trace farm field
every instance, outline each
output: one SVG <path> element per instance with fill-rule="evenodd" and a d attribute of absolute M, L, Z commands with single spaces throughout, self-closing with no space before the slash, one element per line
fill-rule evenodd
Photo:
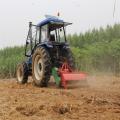
<path fill-rule="evenodd" d="M 0 31 L 0 120 L 120 120 L 120 13 L 119 15 L 120 7 L 120 0 L 89 0 L 61 0 L 55 1 L 43 0 L 22 0 L 18 1 L 14 0 L 1 0 L 0 3 L 1 20 Z"/>
<path fill-rule="evenodd" d="M 16 67 L 18 63 L 20 63 L 26 59 L 24 56 L 24 46 L 8 47 L 0 50 L 0 120 L 120 120 L 120 34 L 120 24 L 116 24 L 113 26 L 108 26 L 104 29 L 102 28 L 98 29 L 94 29 L 83 34 L 75 34 L 67 36 L 75 59 L 76 66 L 76 70 L 84 71 L 89 74 L 89 76 L 86 83 L 82 81 L 76 85 L 72 83 L 68 90 L 57 88 L 51 78 L 48 88 L 40 88 L 33 86 L 30 80 L 28 84 L 22 85 L 17 84 L 15 79 L 16 73 Z M 114 77 L 118 75 L 119 77 Z"/>
<path fill-rule="evenodd" d="M 27 84 L 23 85 L 18 85 L 20 84 L 16 83 L 15 79 L 1 79 L 0 82 L 0 120 L 59 120 L 112 120 L 120 120 L 120 77 L 119 77 L 99 75 L 95 76 L 89 76 L 89 77 L 86 84 L 79 83 L 79 85 L 73 87 L 66 90 L 62 89 L 56 87 L 52 81 L 49 83 L 49 87 L 47 88 L 40 88 L 33 86 L 31 82 Z"/>

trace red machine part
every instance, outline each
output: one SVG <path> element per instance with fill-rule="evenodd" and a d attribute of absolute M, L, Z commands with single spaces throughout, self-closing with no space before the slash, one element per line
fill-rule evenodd
<path fill-rule="evenodd" d="M 67 81 L 75 81 L 82 80 L 86 79 L 87 75 L 86 73 L 80 72 L 76 72 L 72 70 L 68 64 L 69 63 L 64 63 L 60 69 L 59 68 L 58 72 L 61 78 L 61 82 L 62 88 L 63 86 L 66 90 L 67 86 Z"/>

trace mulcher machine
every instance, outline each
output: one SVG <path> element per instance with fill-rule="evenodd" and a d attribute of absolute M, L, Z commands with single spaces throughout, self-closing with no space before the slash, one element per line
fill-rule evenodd
<path fill-rule="evenodd" d="M 74 81 L 83 80 L 86 78 L 86 74 L 82 72 L 76 72 L 75 69 L 75 63 L 72 52 L 71 53 L 70 47 L 67 41 L 65 28 L 67 27 L 65 26 L 71 25 L 71 23 L 65 22 L 62 20 L 56 17 L 51 16 L 47 16 L 45 20 L 36 25 L 33 25 L 31 21 L 29 24 L 29 28 L 28 35 L 26 40 L 25 55 L 27 57 L 26 61 L 23 62 L 17 66 L 17 72 L 16 70 L 17 79 L 18 83 L 24 84 L 27 83 L 29 75 L 30 76 L 32 76 L 34 84 L 38 86 L 45 87 L 47 87 L 48 83 L 50 79 L 51 75 L 53 76 L 57 85 L 62 87 L 67 88 L 67 81 Z"/>

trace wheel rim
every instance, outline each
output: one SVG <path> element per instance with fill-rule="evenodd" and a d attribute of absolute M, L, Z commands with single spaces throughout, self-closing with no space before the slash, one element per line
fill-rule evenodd
<path fill-rule="evenodd" d="M 35 57 L 34 66 L 34 72 L 35 78 L 39 81 L 41 81 L 43 76 L 43 63 L 42 59 L 40 55 L 38 55 Z"/>
<path fill-rule="evenodd" d="M 17 77 L 19 82 L 22 82 L 23 78 L 23 71 L 21 67 L 19 67 L 17 73 Z"/>

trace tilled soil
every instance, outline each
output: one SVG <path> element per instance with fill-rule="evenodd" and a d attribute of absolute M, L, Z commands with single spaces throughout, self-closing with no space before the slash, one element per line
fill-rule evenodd
<path fill-rule="evenodd" d="M 120 120 L 120 78 L 112 76 L 92 76 L 90 77 L 89 77 L 87 82 L 84 84 L 80 82 L 75 87 L 74 85 L 66 90 L 58 88 L 52 83 L 47 87 L 49 88 L 39 88 L 35 86 L 33 86 L 31 82 L 27 84 L 23 85 L 19 85 L 16 81 L 17 80 L 13 79 L 0 80 L 0 120 Z"/>

